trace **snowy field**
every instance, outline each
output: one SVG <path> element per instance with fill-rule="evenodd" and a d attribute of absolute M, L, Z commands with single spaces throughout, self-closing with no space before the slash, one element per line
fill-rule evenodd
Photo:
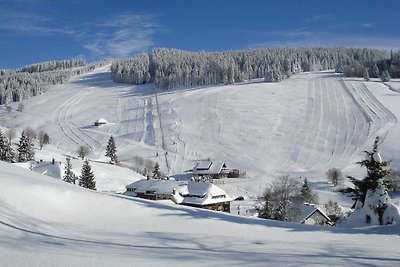
<path fill-rule="evenodd" d="M 300 225 L 259 219 L 249 218 L 138 199 L 128 199 L 120 196 L 91 191 L 62 182 L 19 167 L 0 162 L 0 250 L 1 266 L 200 266 L 296 266 L 300 265 L 315 266 L 394 266 L 399 264 L 400 226 L 351 229 Z"/>
<path fill-rule="evenodd" d="M 58 165 L 52 172 L 62 174 L 66 156 L 72 156 L 73 171 L 79 175 L 83 160 L 76 159 L 78 146 L 84 145 L 92 149 L 89 156 L 99 192 L 91 192 L 21 168 L 0 163 L 0 266 L 36 266 L 65 264 L 94 266 L 173 265 L 177 262 L 199 266 L 232 265 L 258 266 L 271 265 L 348 265 L 394 266 L 399 263 L 399 226 L 351 229 L 343 228 L 324 228 L 282 223 L 211 212 L 136 199 L 132 200 L 111 194 L 123 191 L 125 186 L 142 177 L 129 169 L 106 164 L 105 150 L 109 136 L 114 135 L 121 165 L 134 168 L 134 156 L 160 163 L 162 172 L 169 175 L 179 174 L 191 168 L 196 160 L 207 159 L 226 162 L 228 167 L 244 170 L 247 174 L 246 178 L 230 179 L 217 183 L 233 197 L 244 196 L 246 201 L 232 203 L 233 214 L 241 205 L 241 214 L 254 207 L 255 199 L 276 176 L 287 174 L 296 177 L 307 177 L 321 204 L 333 199 L 348 208 L 353 202 L 339 192 L 326 181 L 325 172 L 332 167 L 340 168 L 345 175 L 365 176 L 365 170 L 355 165 L 363 156 L 363 150 L 370 150 L 376 135 L 382 136 L 381 154 L 384 160 L 392 160 L 392 168 L 400 169 L 398 140 L 400 129 L 397 121 L 400 117 L 399 80 L 384 84 L 376 81 L 366 82 L 360 79 L 345 79 L 331 71 L 299 74 L 279 83 L 265 83 L 258 81 L 226 86 L 203 87 L 160 92 L 149 85 L 135 86 L 112 83 L 108 66 L 77 78 L 67 84 L 55 86 L 47 93 L 24 101 L 24 112 L 13 111 L 9 113 L 0 106 L 0 127 L 3 132 L 12 127 L 18 131 L 13 143 L 18 143 L 21 131 L 28 125 L 34 129 L 47 131 L 52 142 L 36 153 L 36 160 L 50 161 L 53 157 Z M 95 127 L 93 122 L 102 117 L 109 121 L 106 125 Z M 41 172 L 41 165 L 35 170 Z M 21 164 L 27 169 L 29 164 Z"/>

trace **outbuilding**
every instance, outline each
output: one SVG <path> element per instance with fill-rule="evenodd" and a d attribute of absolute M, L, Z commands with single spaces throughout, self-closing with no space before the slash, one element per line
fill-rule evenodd
<path fill-rule="evenodd" d="M 100 118 L 94 122 L 95 127 L 96 126 L 99 126 L 107 124 L 107 120 L 103 118 Z"/>

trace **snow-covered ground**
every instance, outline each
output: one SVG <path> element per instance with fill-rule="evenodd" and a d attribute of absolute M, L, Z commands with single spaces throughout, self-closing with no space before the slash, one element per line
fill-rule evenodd
<path fill-rule="evenodd" d="M 36 159 L 50 162 L 54 158 L 58 165 L 57 175 L 62 175 L 65 158 L 72 155 L 73 170 L 78 176 L 83 162 L 77 158 L 77 148 L 82 145 L 91 148 L 89 158 L 95 176 L 97 189 L 109 194 L 91 192 L 18 167 L 2 164 L 0 170 L 0 227 L 5 234 L 0 239 L 0 259 L 7 255 L 5 265 L 44 265 L 49 258 L 50 265 L 69 262 L 73 265 L 137 265 L 151 264 L 172 265 L 176 261 L 205 266 L 237 264 L 252 265 L 301 265 L 392 265 L 398 262 L 399 227 L 358 229 L 309 227 L 234 216 L 139 200 L 133 200 L 110 194 L 123 191 L 125 186 L 141 178 L 138 174 L 126 168 L 106 164 L 105 150 L 110 134 L 115 137 L 118 155 L 122 166 L 135 167 L 134 156 L 160 163 L 163 173 L 173 175 L 191 169 L 196 160 L 207 159 L 226 162 L 228 167 L 246 171 L 247 177 L 227 180 L 217 183 L 233 197 L 244 196 L 246 201 L 232 203 L 232 213 L 245 214 L 254 207 L 255 199 L 276 176 L 288 174 L 294 177 L 308 177 L 311 188 L 318 193 L 321 205 L 332 199 L 349 208 L 351 201 L 326 182 L 325 172 L 332 167 L 340 168 L 345 175 L 365 176 L 365 170 L 360 168 L 355 163 L 363 157 L 363 150 L 370 150 L 377 134 L 385 139 L 380 147 L 383 160 L 392 160 L 392 168 L 400 169 L 398 141 L 400 128 L 397 121 L 400 117 L 399 92 L 392 88 L 399 88 L 399 80 L 384 84 L 376 81 L 365 82 L 360 79 L 345 79 L 331 72 L 301 73 L 279 83 L 250 82 L 234 85 L 192 88 L 169 91 L 159 91 L 148 85 L 137 86 L 113 83 L 110 78 L 109 65 L 81 76 L 66 84 L 56 86 L 47 93 L 24 101 L 24 112 L 13 111 L 8 113 L 4 107 L 0 107 L 0 127 L 3 132 L 10 128 L 16 128 L 17 134 L 13 141 L 17 144 L 21 131 L 28 125 L 34 129 L 47 131 L 52 142 L 36 152 Z M 93 124 L 99 117 L 109 121 L 106 125 L 97 127 Z M 48 172 L 48 168 L 38 165 L 37 172 Z M 30 164 L 21 164 L 27 169 Z"/>
<path fill-rule="evenodd" d="M 131 199 L 116 195 L 92 191 L 74 186 L 16 166 L 0 162 L 0 266 L 200 266 L 282 266 L 314 265 L 319 266 L 396 266 L 399 262 L 399 226 L 361 228 L 357 229 L 335 228 L 301 225 L 244 217 L 139 199 Z"/>

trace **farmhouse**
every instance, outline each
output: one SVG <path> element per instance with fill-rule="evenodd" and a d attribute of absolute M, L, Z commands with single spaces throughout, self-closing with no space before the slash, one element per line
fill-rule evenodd
<path fill-rule="evenodd" d="M 170 180 L 148 179 L 149 180 L 144 179 L 133 183 L 126 186 L 127 191 L 123 194 L 126 195 L 133 196 L 142 198 L 147 199 L 153 200 L 172 199 L 173 194 L 175 189 L 175 194 L 187 194 L 187 182 L 181 181 Z"/>
<path fill-rule="evenodd" d="M 125 195 L 143 198 L 153 200 L 171 199 L 175 203 L 190 206 L 220 211 L 230 212 L 230 203 L 233 199 L 222 189 L 208 182 L 179 181 L 173 180 L 165 180 L 151 179 L 147 180 L 143 179 L 126 186 L 127 191 L 123 194 Z"/>
<path fill-rule="evenodd" d="M 194 182 L 188 182 L 188 193 L 185 195 L 183 195 L 183 200 L 181 204 L 191 206 L 214 210 L 222 211 L 226 212 L 230 212 L 230 203 L 233 199 L 227 195 L 225 191 L 215 185 L 208 182 L 200 182 L 202 183 Z"/>
<path fill-rule="evenodd" d="M 315 205 L 311 204 L 301 204 L 299 208 L 299 220 L 298 222 L 302 224 L 315 225 L 332 225 L 332 223 L 329 217 L 317 207 Z"/>
<path fill-rule="evenodd" d="M 228 177 L 229 173 L 229 169 L 227 169 L 226 164 L 223 162 L 202 161 L 197 161 L 193 167 L 190 171 L 192 172 L 194 177 L 201 177 L 208 176 L 214 179 L 224 178 Z"/>
<path fill-rule="evenodd" d="M 94 122 L 94 125 L 97 126 L 103 125 L 107 124 L 107 122 L 104 118 L 100 118 Z"/>

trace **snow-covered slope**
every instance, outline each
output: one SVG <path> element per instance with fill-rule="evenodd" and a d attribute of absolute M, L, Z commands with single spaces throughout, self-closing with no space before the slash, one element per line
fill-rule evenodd
<path fill-rule="evenodd" d="M 291 224 L 243 217 L 144 200 L 134 199 L 92 191 L 74 186 L 4 162 L 0 162 L 0 266 L 153 266 L 229 266 L 302 265 L 357 266 L 361 265 L 392 266 L 398 264 L 399 226 L 358 229 L 330 228 Z"/>
<path fill-rule="evenodd" d="M 89 159 L 106 162 L 104 155 L 108 138 L 111 134 L 115 137 L 119 158 L 124 166 L 135 166 L 134 157 L 139 156 L 145 159 L 160 163 L 162 171 L 167 174 L 179 173 L 192 168 L 195 160 L 210 158 L 214 161 L 225 161 L 228 167 L 241 169 L 247 171 L 247 178 L 223 186 L 233 195 L 259 195 L 267 183 L 280 174 L 307 177 L 314 187 L 326 191 L 320 183 L 325 181 L 325 172 L 332 167 L 341 168 L 345 175 L 365 175 L 355 164 L 363 155 L 362 151 L 370 148 L 376 135 L 386 137 L 381 151 L 384 159 L 393 159 L 392 167 L 399 168 L 398 149 L 394 144 L 400 131 L 397 122 L 400 110 L 395 104 L 399 94 L 381 83 L 350 79 L 343 81 L 340 75 L 329 72 L 303 73 L 278 83 L 252 82 L 234 85 L 166 91 L 157 91 L 150 85 L 136 86 L 117 84 L 110 80 L 109 65 L 75 79 L 70 83 L 53 87 L 48 93 L 26 100 L 24 113 L 1 110 L 0 125 L 20 131 L 28 125 L 35 129 L 43 129 L 50 134 L 52 144 L 66 155 L 76 155 L 76 151 L 81 144 L 92 149 Z M 94 127 L 94 121 L 102 117 L 109 122 L 99 127 Z M 390 86 L 396 86 L 396 80 Z"/>

